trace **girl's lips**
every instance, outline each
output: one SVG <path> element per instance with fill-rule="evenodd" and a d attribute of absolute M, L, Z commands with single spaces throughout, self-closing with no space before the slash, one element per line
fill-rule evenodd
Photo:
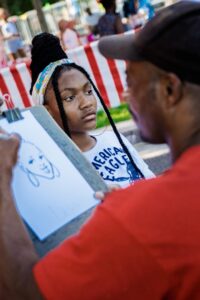
<path fill-rule="evenodd" d="M 92 113 L 88 115 L 87 115 L 82 118 L 84 121 L 88 121 L 96 119 L 96 113 Z"/>

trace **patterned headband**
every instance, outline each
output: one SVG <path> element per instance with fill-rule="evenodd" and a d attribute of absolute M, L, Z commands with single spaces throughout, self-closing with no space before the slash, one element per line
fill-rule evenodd
<path fill-rule="evenodd" d="M 71 64 L 73 63 L 70 59 L 66 58 L 67 59 L 62 59 L 51 63 L 40 73 L 35 84 L 33 88 L 32 97 L 33 101 L 35 105 L 42 105 L 44 102 L 44 97 L 46 90 L 48 84 L 56 67 L 65 64 Z"/>

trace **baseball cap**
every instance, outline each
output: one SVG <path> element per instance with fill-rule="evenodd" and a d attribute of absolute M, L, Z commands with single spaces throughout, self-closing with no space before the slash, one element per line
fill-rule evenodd
<path fill-rule="evenodd" d="M 172 72 L 179 76 L 182 80 L 197 84 L 200 84 L 200 5 L 200 1 L 186 1 L 188 0 L 178 2 L 159 11 L 154 18 L 147 22 L 145 26 L 140 31 L 133 34 L 114 35 L 101 38 L 99 42 L 99 50 L 106 58 L 119 59 L 133 61 L 148 61 L 160 68 L 168 72 Z"/>

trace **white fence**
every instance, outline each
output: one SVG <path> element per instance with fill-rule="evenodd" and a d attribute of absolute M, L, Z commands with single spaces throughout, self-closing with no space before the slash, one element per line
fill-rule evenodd
<path fill-rule="evenodd" d="M 107 60 L 99 53 L 98 48 L 98 42 L 94 42 L 89 45 L 72 50 L 67 53 L 69 57 L 75 62 L 85 68 L 91 76 L 100 92 L 107 106 L 110 107 L 118 106 L 121 101 L 121 95 L 124 89 L 125 85 L 125 62 L 121 61 Z M 32 106 L 33 104 L 29 91 L 31 83 L 31 76 L 29 66 L 30 66 L 30 62 L 26 63 L 18 64 L 9 68 L 5 68 L 0 70 L 0 93 L 10 98 L 10 107 L 17 107 L 22 108 Z M 9 104 L 4 104 L 6 109 L 6 107 Z"/>

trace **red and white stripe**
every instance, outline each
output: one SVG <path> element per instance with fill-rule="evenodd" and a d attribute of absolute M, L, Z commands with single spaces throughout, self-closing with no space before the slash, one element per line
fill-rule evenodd
<path fill-rule="evenodd" d="M 100 92 L 105 102 L 108 107 L 114 107 L 119 105 L 122 99 L 121 95 L 126 85 L 125 80 L 125 62 L 121 61 L 108 60 L 103 57 L 98 50 L 98 42 L 94 42 L 89 45 L 72 50 L 67 53 L 72 60 L 86 69 Z M 5 96 L 5 94 L 10 96 L 10 106 L 21 108 L 33 106 L 33 102 L 29 93 L 31 82 L 31 78 L 29 66 L 30 64 L 21 63 L 9 68 L 0 69 L 0 94 Z M 8 104 L 6 104 L 7 108 Z"/>

